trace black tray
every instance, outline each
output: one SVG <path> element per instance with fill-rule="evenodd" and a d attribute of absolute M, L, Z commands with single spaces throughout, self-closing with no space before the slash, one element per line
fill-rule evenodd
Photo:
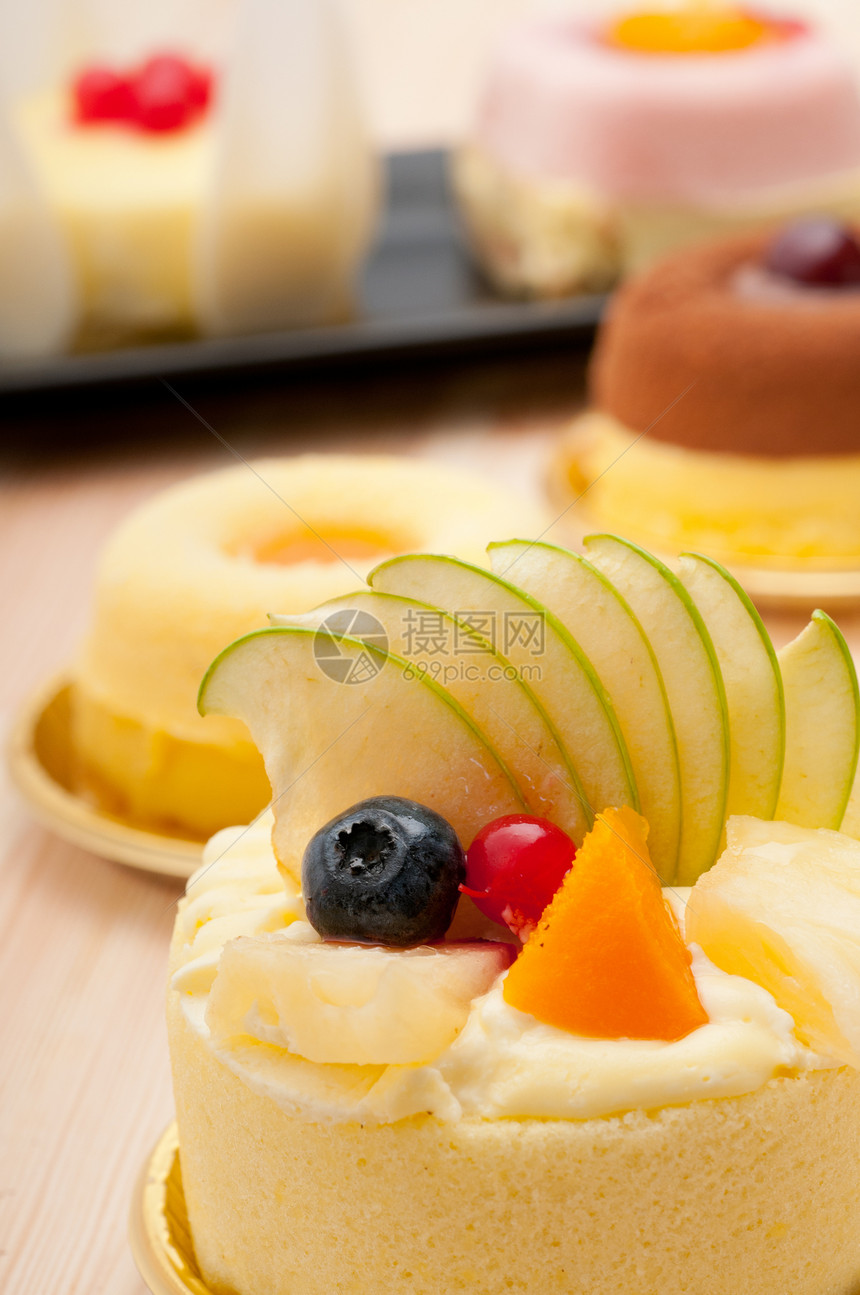
<path fill-rule="evenodd" d="M 360 280 L 356 318 L 348 323 L 222 339 L 151 344 L 0 367 L 0 392 L 21 392 L 34 389 L 139 380 L 147 377 L 285 367 L 343 359 L 474 346 L 492 347 L 531 344 L 545 338 L 590 338 L 606 298 L 598 295 L 583 295 L 550 302 L 509 301 L 497 295 L 473 267 L 464 245 L 448 185 L 446 152 L 436 150 L 392 155 L 386 159 L 386 207 L 380 234 Z"/>

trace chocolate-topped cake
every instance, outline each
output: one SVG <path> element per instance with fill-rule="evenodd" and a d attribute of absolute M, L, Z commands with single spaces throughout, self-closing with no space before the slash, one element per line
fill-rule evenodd
<path fill-rule="evenodd" d="M 561 455 L 570 486 L 577 492 L 588 486 L 587 506 L 606 526 L 620 525 L 662 548 L 707 547 L 731 558 L 852 562 L 860 552 L 860 363 L 860 244 L 854 232 L 836 222 L 819 218 L 798 222 L 778 232 L 748 234 L 683 250 L 630 281 L 617 295 L 599 336 L 590 373 L 591 412 L 578 421 Z"/>
<path fill-rule="evenodd" d="M 773 272 L 769 265 L 773 235 L 756 233 L 695 247 L 630 282 L 620 294 L 596 348 L 592 373 L 592 397 L 597 407 L 637 433 L 649 427 L 650 438 L 695 449 L 786 458 L 794 455 L 851 453 L 860 450 L 860 252 L 855 290 L 848 285 L 807 284 Z M 819 221 L 805 223 L 803 237 L 813 240 Z"/>

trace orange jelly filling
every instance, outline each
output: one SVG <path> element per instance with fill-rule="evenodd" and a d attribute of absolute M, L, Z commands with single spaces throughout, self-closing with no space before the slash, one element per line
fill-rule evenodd
<path fill-rule="evenodd" d="M 629 14 L 619 19 L 609 27 L 608 39 L 611 44 L 635 51 L 659 54 L 710 54 L 741 50 L 782 34 L 782 28 L 777 24 L 753 16 L 741 10 L 703 3 L 691 3 L 675 11 L 648 11 Z"/>
<path fill-rule="evenodd" d="M 677 1040 L 708 1021 L 691 970 L 691 957 L 665 899 L 646 846 L 647 823 L 631 809 L 609 809 L 599 815 L 577 854 L 572 867 L 505 979 L 503 992 L 506 1002 L 550 1025 L 587 1037 Z"/>
<path fill-rule="evenodd" d="M 323 535 L 307 534 L 276 541 L 258 550 L 254 557 L 257 562 L 284 565 L 292 565 L 309 562 L 328 564 L 351 559 L 365 561 L 378 560 L 394 547 L 382 537 L 356 535 L 347 533 L 337 534 L 328 531 Z"/>

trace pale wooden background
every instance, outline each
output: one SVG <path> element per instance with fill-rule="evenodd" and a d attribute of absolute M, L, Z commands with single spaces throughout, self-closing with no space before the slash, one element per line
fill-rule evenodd
<path fill-rule="evenodd" d="M 99 860 L 64 844 L 34 824 L 0 772 L 0 1290 L 10 1295 L 144 1295 L 125 1243 L 130 1189 L 143 1159 L 172 1114 L 162 1011 L 166 949 L 178 890 L 176 884 Z M 0 717 L 4 730 L 27 691 L 70 659 L 86 624 L 94 568 L 103 539 L 136 502 L 191 472 L 229 464 L 231 456 L 162 390 L 154 387 L 127 400 L 111 398 L 96 407 L 65 400 L 47 407 L 37 401 L 8 410 L 0 437 L 0 591 Z M 400 365 L 387 373 L 232 390 L 182 389 L 202 413 L 242 454 L 319 448 L 396 449 L 469 465 L 538 492 L 553 435 L 582 401 L 582 356 L 553 354 L 412 371 Z M 441 137 L 453 129 L 445 86 L 423 73 L 413 94 L 405 76 L 381 87 L 375 111 L 382 136 L 399 144 Z M 438 57 L 444 53 L 438 20 L 414 0 L 395 13 L 393 0 L 372 0 L 361 39 L 371 42 L 378 75 L 391 21 L 399 41 L 415 39 L 403 26 L 405 12 L 433 27 Z M 457 46 L 460 103 L 485 32 L 516 3 L 473 0 L 467 24 L 472 44 Z M 776 637 L 783 640 L 797 625 L 793 618 L 773 625 Z M 451 31 L 460 30 L 459 9 L 446 0 Z M 855 621 L 848 632 L 860 646 L 860 627 Z"/>

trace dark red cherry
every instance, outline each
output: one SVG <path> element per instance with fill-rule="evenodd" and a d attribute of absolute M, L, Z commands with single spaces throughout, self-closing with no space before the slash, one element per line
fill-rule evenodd
<path fill-rule="evenodd" d="M 563 830 L 546 820 L 526 815 L 510 815 L 495 820 L 484 827 L 474 839 L 466 854 L 466 882 L 459 889 L 472 898 L 482 913 L 498 923 L 505 924 L 524 941 L 535 926 L 570 868 L 576 852 L 574 842 Z"/>
<path fill-rule="evenodd" d="M 765 252 L 765 266 L 772 273 L 799 283 L 814 286 L 840 288 L 860 286 L 860 243 L 852 230 L 840 221 L 825 217 L 809 217 L 790 224 L 773 239 Z"/>
<path fill-rule="evenodd" d="M 82 70 L 74 82 L 72 89 L 76 120 L 83 123 L 126 121 L 131 117 L 134 109 L 134 97 L 129 79 L 104 66 L 94 65 Z"/>

